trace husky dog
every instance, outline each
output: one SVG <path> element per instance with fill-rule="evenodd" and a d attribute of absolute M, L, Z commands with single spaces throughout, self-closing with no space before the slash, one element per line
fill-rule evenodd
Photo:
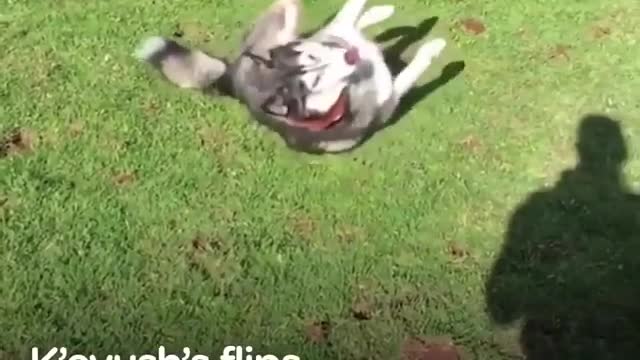
<path fill-rule="evenodd" d="M 382 52 L 378 45 L 364 36 L 362 29 L 385 20 L 393 14 L 395 7 L 388 5 L 374 6 L 365 11 L 366 0 L 347 0 L 343 7 L 329 23 L 317 32 L 305 38 L 298 34 L 301 9 L 300 0 L 277 0 L 257 21 L 244 38 L 238 55 L 232 62 L 210 56 L 199 50 L 189 49 L 172 40 L 161 37 L 151 37 L 142 42 L 136 53 L 138 58 L 152 64 L 161 71 L 168 80 L 180 87 L 203 90 L 215 86 L 241 101 L 258 121 L 277 131 L 291 148 L 312 153 L 337 153 L 353 149 L 389 120 L 403 97 L 446 46 L 445 40 L 440 38 L 426 42 L 418 50 L 411 62 L 394 78 L 384 60 Z"/>

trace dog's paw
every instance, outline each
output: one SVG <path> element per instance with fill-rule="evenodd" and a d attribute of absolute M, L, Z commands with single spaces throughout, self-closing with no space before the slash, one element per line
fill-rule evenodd
<path fill-rule="evenodd" d="M 361 30 L 365 28 L 381 22 L 386 20 L 394 14 L 395 8 L 393 5 L 380 5 L 378 6 L 374 6 L 370 8 L 362 14 L 356 25 L 357 28 Z"/>
<path fill-rule="evenodd" d="M 445 40 L 441 38 L 437 38 L 429 41 L 422 45 L 418 51 L 418 56 L 422 58 L 433 58 L 439 56 L 445 48 L 447 44 Z"/>

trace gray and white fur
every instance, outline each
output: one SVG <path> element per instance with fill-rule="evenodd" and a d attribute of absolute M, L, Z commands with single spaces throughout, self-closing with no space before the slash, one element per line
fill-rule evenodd
<path fill-rule="evenodd" d="M 307 38 L 301 38 L 298 32 L 302 7 L 299 0 L 278 0 L 259 17 L 242 42 L 239 53 L 231 62 L 210 56 L 199 50 L 189 49 L 172 40 L 162 37 L 151 37 L 142 42 L 135 53 L 138 58 L 153 65 L 171 82 L 182 88 L 205 90 L 215 85 L 245 104 L 255 119 L 279 133 L 288 145 L 297 150 L 314 153 L 337 153 L 353 149 L 390 119 L 402 98 L 412 87 L 447 44 L 443 39 L 430 40 L 421 46 L 412 60 L 397 76 L 393 77 L 377 44 L 367 39 L 361 32 L 364 28 L 385 20 L 393 14 L 393 6 L 374 6 L 363 13 L 367 0 L 348 0 L 329 24 Z M 293 125 L 287 111 L 292 104 L 286 99 L 297 100 L 303 112 L 321 113 L 328 110 L 344 88 L 348 92 L 349 107 L 344 119 L 328 129 L 317 131 Z M 344 49 L 328 45 L 337 39 L 358 48 L 361 60 L 354 66 L 336 60 Z M 291 94 L 298 84 L 304 87 L 304 94 Z M 269 100 L 273 109 L 282 108 L 282 112 L 264 110 Z M 324 65 L 315 67 L 316 62 Z M 282 94 L 283 89 L 290 94 Z"/>

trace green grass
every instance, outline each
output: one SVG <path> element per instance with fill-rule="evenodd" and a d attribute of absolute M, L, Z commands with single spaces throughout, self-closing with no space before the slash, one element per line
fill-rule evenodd
<path fill-rule="evenodd" d="M 632 187 L 640 183 L 639 35 L 640 3 L 636 0 L 600 1 L 596 0 L 458 1 L 402 0 L 393 19 L 371 31 L 418 23 L 433 16 L 440 17 L 430 36 L 443 35 L 449 39 L 448 49 L 422 81 L 434 80 L 449 61 L 465 60 L 464 72 L 414 105 L 398 124 L 382 132 L 353 153 L 336 156 L 314 156 L 291 152 L 276 135 L 250 121 L 244 108 L 232 99 L 215 99 L 174 88 L 131 57 L 138 40 L 149 34 L 171 34 L 180 27 L 186 43 L 223 54 L 230 52 L 254 17 L 270 3 L 266 0 L 98 1 L 8 0 L 0 8 L 0 131 L 22 128 L 33 151 L 10 148 L 0 162 L 0 359 L 27 358 L 32 347 L 64 346 L 85 354 L 141 354 L 165 345 L 172 353 L 185 345 L 214 359 L 225 345 L 253 345 L 255 354 L 298 354 L 303 359 L 394 359 L 408 336 L 450 337 L 474 359 L 506 359 L 517 353 L 521 337 L 542 353 L 551 339 L 565 359 L 607 359 L 597 347 L 614 344 L 616 352 L 639 345 L 638 308 L 640 257 L 637 199 L 625 196 L 614 175 L 618 172 Z M 603 113 L 620 122 L 624 141 L 606 123 L 603 134 L 587 129 L 580 140 L 587 145 L 599 139 L 597 161 L 604 161 L 610 147 L 626 141 L 629 154 L 625 167 L 576 165 L 577 128 L 588 113 Z M 305 1 L 305 28 L 320 25 L 342 1 Z M 329 322 L 328 344 L 309 342 L 308 323 Z M 467 17 L 479 18 L 486 26 L 486 32 L 473 36 L 459 25 Z M 548 353 L 530 355 L 534 359 L 556 359 Z M 626 358 L 604 349 L 613 359 Z"/>

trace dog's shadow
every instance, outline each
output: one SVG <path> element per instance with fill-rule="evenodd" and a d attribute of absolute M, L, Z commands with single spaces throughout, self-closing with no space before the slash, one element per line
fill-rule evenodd
<path fill-rule="evenodd" d="M 402 54 L 414 44 L 421 41 L 431 32 L 438 20 L 437 16 L 424 20 L 416 26 L 402 26 L 389 29 L 381 33 L 375 37 L 375 41 L 379 43 L 385 43 L 397 38 L 395 42 L 388 46 L 383 48 L 383 52 L 386 62 L 394 76 L 398 74 L 403 68 L 407 66 L 407 62 L 402 59 Z M 459 75 L 464 70 L 465 66 L 464 61 L 454 61 L 446 64 L 438 77 L 422 85 L 412 88 L 402 99 L 392 118 L 385 123 L 384 127 L 390 126 L 396 123 L 418 103 Z"/>
<path fill-rule="evenodd" d="M 394 76 L 398 74 L 408 64 L 401 56 L 413 45 L 423 40 L 432 31 L 438 20 L 438 17 L 432 17 L 424 20 L 416 26 L 401 26 L 388 29 L 374 37 L 374 41 L 378 43 L 387 43 L 396 40 L 387 46 L 382 46 L 385 60 L 391 71 Z M 385 128 L 394 125 L 418 103 L 459 75 L 464 70 L 465 66 L 464 61 L 454 61 L 447 64 L 443 69 L 439 77 L 424 84 L 413 88 L 402 98 L 398 106 L 391 119 L 382 126 Z M 329 17 L 321 26 L 302 34 L 303 37 L 308 37 L 324 26 L 328 24 L 333 17 Z M 374 132 L 381 130 L 377 128 Z"/>

